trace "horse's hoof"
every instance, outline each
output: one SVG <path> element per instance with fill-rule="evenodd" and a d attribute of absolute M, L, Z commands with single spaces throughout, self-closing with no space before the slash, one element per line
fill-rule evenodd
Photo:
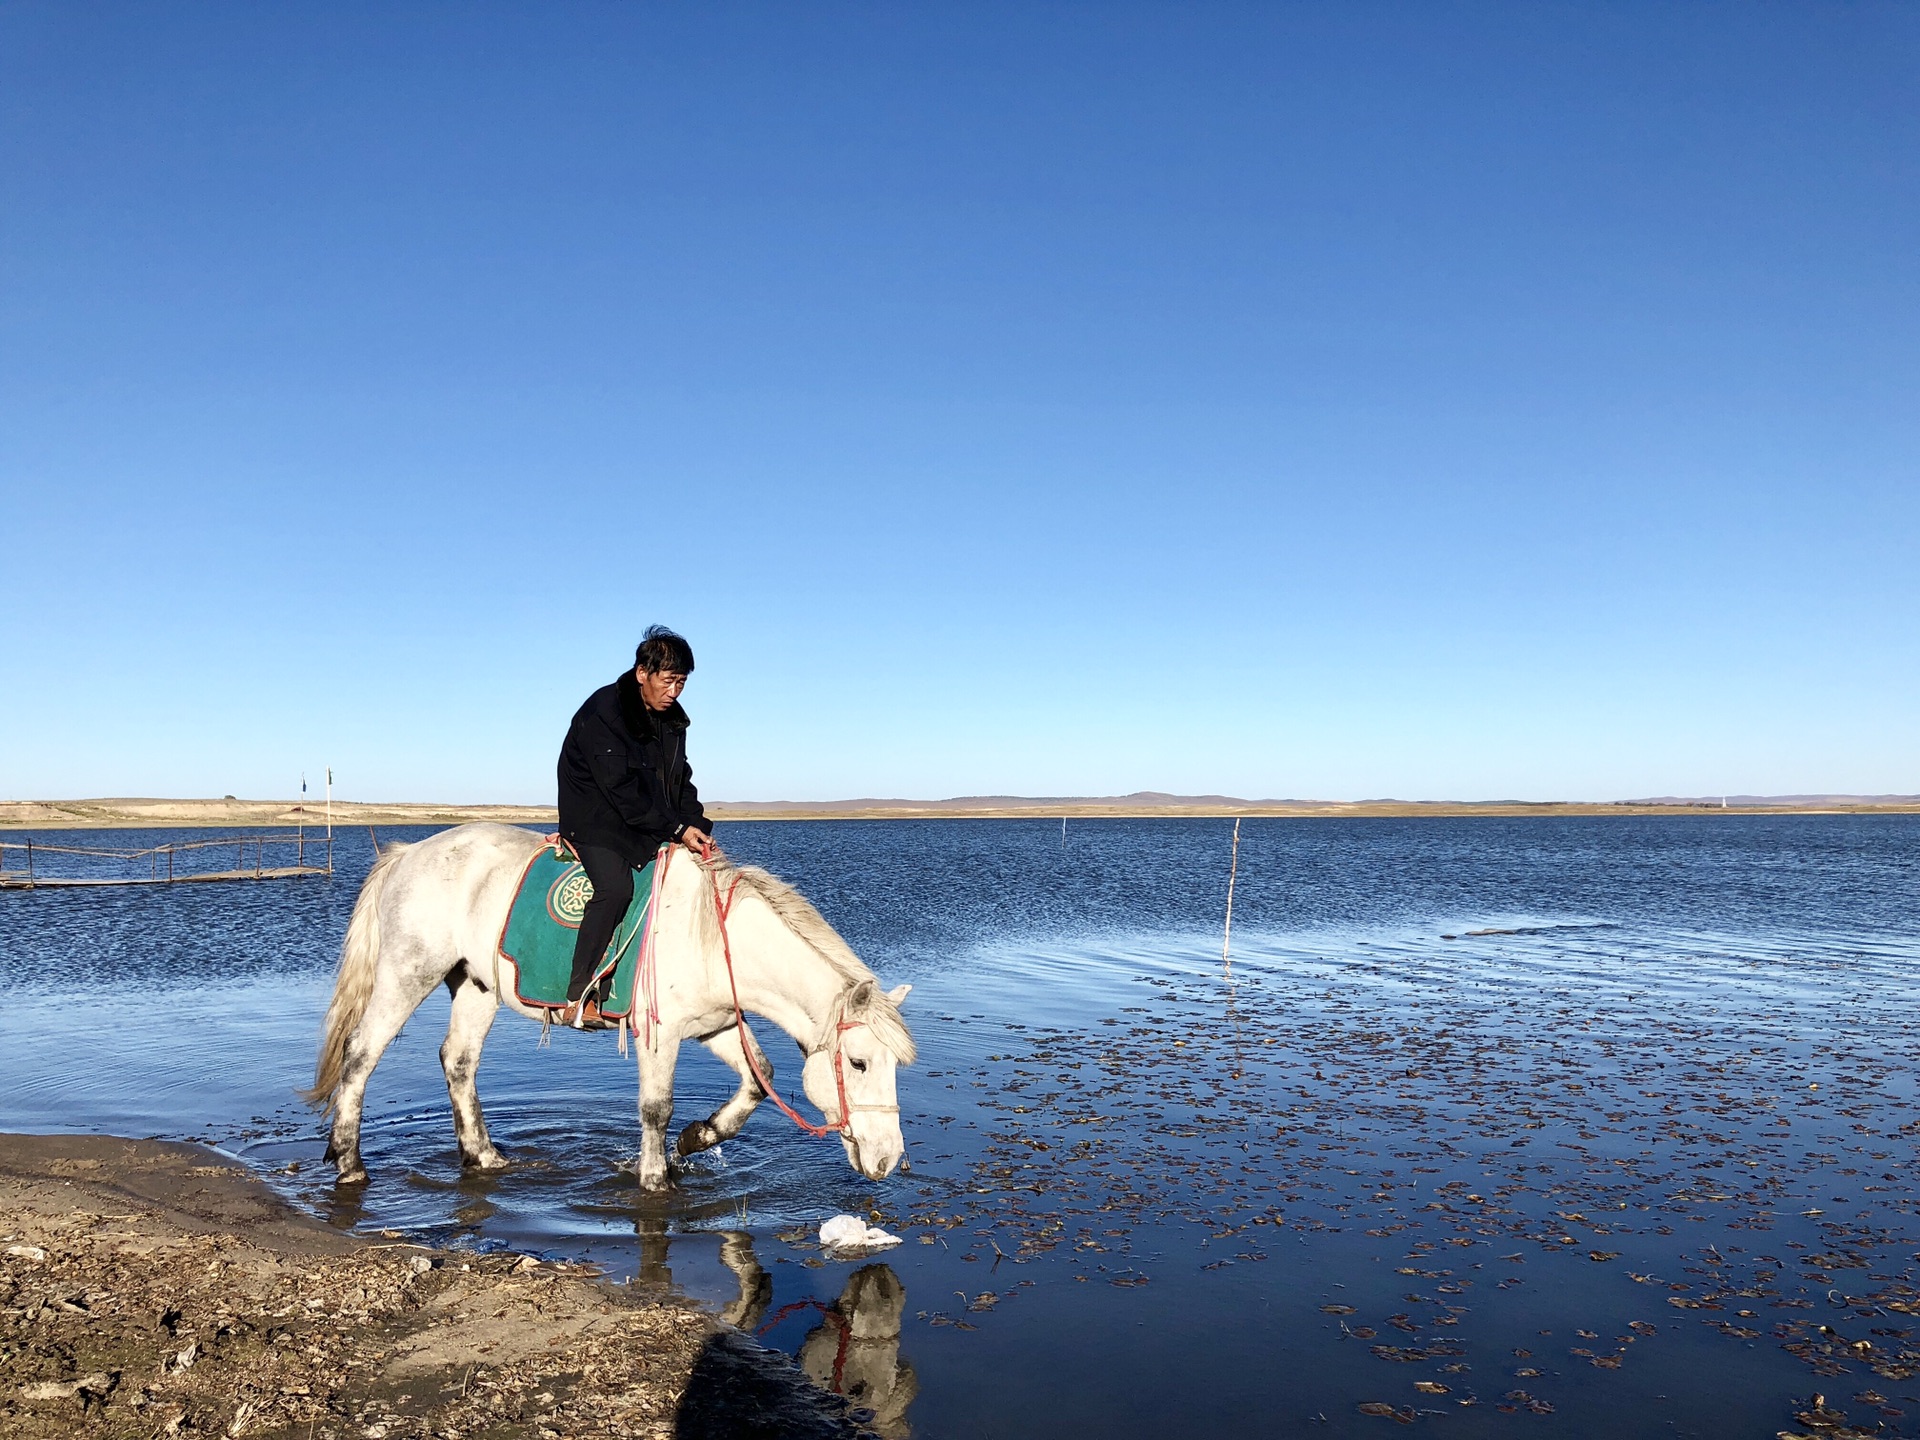
<path fill-rule="evenodd" d="M 368 1183 L 369 1177 L 368 1172 L 362 1167 L 342 1168 L 337 1174 L 336 1185 L 340 1187 L 355 1187 L 362 1186 Z"/>
<path fill-rule="evenodd" d="M 476 1156 L 462 1156 L 463 1169 L 479 1171 L 497 1171 L 509 1168 L 510 1162 L 496 1150 L 490 1148 Z"/>
<path fill-rule="evenodd" d="M 692 1122 L 682 1130 L 676 1144 L 676 1153 L 683 1157 L 703 1151 L 719 1144 L 721 1138 L 716 1129 L 706 1121 Z"/>

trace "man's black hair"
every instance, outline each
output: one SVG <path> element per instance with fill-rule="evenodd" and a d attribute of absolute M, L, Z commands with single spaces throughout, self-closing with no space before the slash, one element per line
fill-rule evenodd
<path fill-rule="evenodd" d="M 647 629 L 635 655 L 635 667 L 648 673 L 664 672 L 690 675 L 695 667 L 694 655 L 688 642 L 680 635 L 663 625 L 652 625 Z"/>

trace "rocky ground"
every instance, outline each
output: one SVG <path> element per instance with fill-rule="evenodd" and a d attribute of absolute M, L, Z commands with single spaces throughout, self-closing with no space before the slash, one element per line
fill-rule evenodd
<path fill-rule="evenodd" d="M 72 1436 L 215 1436 L 401 1440 L 405 1437 L 825 1437 L 857 1434 L 837 1402 L 810 1387 L 792 1365 L 708 1317 L 668 1299 L 630 1296 L 589 1270 L 516 1255 L 479 1255 L 345 1235 L 293 1210 L 242 1169 L 197 1146 L 74 1136 L 0 1136 L 0 1433 L 23 1440 Z"/>

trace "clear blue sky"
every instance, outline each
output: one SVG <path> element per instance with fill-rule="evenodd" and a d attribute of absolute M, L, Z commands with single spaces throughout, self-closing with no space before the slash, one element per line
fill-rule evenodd
<path fill-rule="evenodd" d="M 1610 798 L 1659 792 L 1920 791 L 1920 8 L 1904 4 L 1339 4 L 4 5 L 0 15 L 0 795 L 284 794 L 331 762 L 351 798 L 546 801 L 566 720 L 656 619 L 693 638 L 696 775 L 719 799 L 1177 790 L 1277 796 Z"/>

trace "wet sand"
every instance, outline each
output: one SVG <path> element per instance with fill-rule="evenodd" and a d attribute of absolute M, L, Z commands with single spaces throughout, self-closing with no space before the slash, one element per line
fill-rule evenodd
<path fill-rule="evenodd" d="M 69 1436 L 400 1437 L 421 1436 L 849 1436 L 857 1429 L 787 1361 L 686 1305 L 609 1286 L 592 1268 L 503 1253 L 483 1255 L 342 1233 L 293 1209 L 226 1157 L 194 1145 L 88 1136 L 2 1136 L 0 1155 L 0 1432 L 26 1440 Z"/>

